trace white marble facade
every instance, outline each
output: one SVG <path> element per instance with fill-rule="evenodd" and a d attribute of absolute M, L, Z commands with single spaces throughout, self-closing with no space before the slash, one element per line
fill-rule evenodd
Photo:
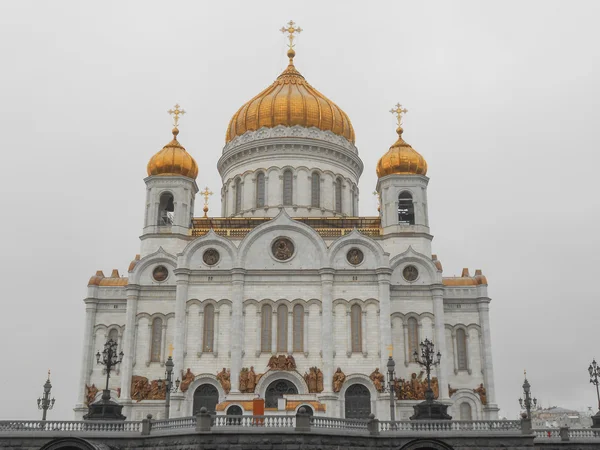
<path fill-rule="evenodd" d="M 160 400 L 136 400 L 131 398 L 131 378 L 134 374 L 153 380 L 164 377 L 166 357 L 172 347 L 176 377 L 189 368 L 196 377 L 186 392 L 172 395 L 171 417 L 192 415 L 195 389 L 206 384 L 216 387 L 221 405 L 237 405 L 248 415 L 248 400 L 265 396 L 269 384 L 281 378 L 293 383 L 298 393 L 285 396 L 290 405 L 302 403 L 323 405 L 315 414 L 345 417 L 347 388 L 357 383 L 365 386 L 370 397 L 370 411 L 382 420 L 389 419 L 389 394 L 377 391 L 368 376 L 378 367 L 384 374 L 391 344 L 398 378 L 409 379 L 421 370 L 410 356 L 410 340 L 430 338 L 442 354 L 442 364 L 433 374 L 439 378 L 440 400 L 448 403 L 455 418 L 492 419 L 497 417 L 489 323 L 489 299 L 485 277 L 464 272 L 462 277 L 444 278 L 440 261 L 432 255 L 427 206 L 427 177 L 420 175 L 389 175 L 380 179 L 377 187 L 381 201 L 381 233 L 369 236 L 355 229 L 335 238 L 293 218 L 306 217 L 329 219 L 358 216 L 358 181 L 363 167 L 355 146 L 343 138 L 321 130 L 280 127 L 249 132 L 227 144 L 218 165 L 223 181 L 221 201 L 224 217 L 272 218 L 238 236 L 224 236 L 211 231 L 201 236 L 192 236 L 190 221 L 198 188 L 194 180 L 179 176 L 148 176 L 146 214 L 139 258 L 133 261 L 126 279 L 114 271 L 110 277 L 98 274 L 90 280 L 86 299 L 84 347 L 76 417 L 85 414 L 86 385 L 104 386 L 102 367 L 95 364 L 95 354 L 109 337 L 116 338 L 126 357 L 110 383 L 115 399 L 125 405 L 124 412 L 130 419 L 140 419 L 149 413 L 162 418 L 165 404 Z M 263 375 L 252 394 L 238 392 L 240 369 L 250 366 Z M 410 191 L 415 211 L 414 224 L 398 223 L 398 194 Z M 273 354 L 292 355 L 298 367 L 295 371 L 268 370 L 267 363 Z M 302 375 L 314 366 L 323 372 L 324 392 L 310 393 Z M 293 243 L 293 252 L 287 260 L 278 260 L 271 249 L 275 240 L 285 238 Z M 166 192 L 173 196 L 172 223 L 166 225 L 159 220 L 161 199 Z M 263 306 L 271 306 L 271 345 L 265 351 L 262 332 Z M 222 368 L 230 369 L 232 391 L 227 395 L 215 377 Z M 292 203 L 284 203 L 284 171 L 292 171 Z M 397 401 L 397 418 L 409 418 L 414 400 Z M 340 392 L 333 392 L 332 377 L 338 367 L 347 375 Z M 256 180 L 259 173 L 265 174 L 265 197 L 258 206 Z M 315 172 L 320 177 L 318 207 L 311 196 L 311 178 Z M 281 321 L 277 311 L 287 311 L 286 340 L 279 341 Z M 218 263 L 208 266 L 204 257 L 206 250 L 218 251 Z M 347 254 L 357 248 L 364 256 L 358 265 L 350 263 Z M 163 265 L 168 271 L 163 281 L 156 281 L 152 271 Z M 474 388 L 485 385 L 487 401 L 484 405 Z M 353 337 L 352 320 L 360 320 L 360 336 Z M 294 408 L 277 407 L 272 413 L 294 414 Z M 408 265 L 416 269 L 409 282 L 404 271 Z M 206 313 L 212 318 L 210 330 L 204 330 Z M 242 191 L 237 201 L 235 191 L 238 178 Z"/>

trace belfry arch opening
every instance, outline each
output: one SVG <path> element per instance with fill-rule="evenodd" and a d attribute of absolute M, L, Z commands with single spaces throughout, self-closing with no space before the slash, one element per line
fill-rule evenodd
<path fill-rule="evenodd" d="M 415 225 L 415 219 L 413 199 L 411 193 L 406 191 L 404 191 L 399 194 L 398 199 L 398 223 L 404 225 Z"/>
<path fill-rule="evenodd" d="M 160 197 L 158 213 L 158 226 L 172 226 L 174 219 L 174 199 L 172 194 L 168 192 L 164 192 Z"/>

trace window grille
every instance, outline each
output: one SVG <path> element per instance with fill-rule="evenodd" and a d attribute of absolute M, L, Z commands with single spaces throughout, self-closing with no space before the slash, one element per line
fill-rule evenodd
<path fill-rule="evenodd" d="M 256 181 L 256 186 L 257 190 L 256 195 L 256 207 L 265 207 L 265 173 L 261 172 L 257 174 Z"/>
<path fill-rule="evenodd" d="M 342 211 L 342 181 L 339 177 L 336 181 L 335 192 L 335 208 L 336 212 L 341 213 Z"/>
<path fill-rule="evenodd" d="M 286 170 L 283 175 L 283 205 L 292 205 L 293 201 L 293 174 L 291 170 Z"/>
<path fill-rule="evenodd" d="M 238 178 L 235 183 L 235 213 L 240 213 L 241 211 L 242 200 L 241 185 L 241 179 Z"/>
<path fill-rule="evenodd" d="M 319 173 L 315 172 L 312 174 L 311 185 L 311 207 L 320 207 L 320 177 Z"/>

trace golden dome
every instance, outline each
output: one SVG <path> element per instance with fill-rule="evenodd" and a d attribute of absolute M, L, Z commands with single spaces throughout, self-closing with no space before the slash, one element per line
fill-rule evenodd
<path fill-rule="evenodd" d="M 378 162 L 376 167 L 376 171 L 379 178 L 393 174 L 407 174 L 426 175 L 427 171 L 427 164 L 424 158 L 407 143 L 402 139 L 403 128 L 399 126 L 396 130 L 398 134 L 398 139 L 390 148 L 387 153 L 382 156 Z"/>
<path fill-rule="evenodd" d="M 277 79 L 274 83 L 245 104 L 235 113 L 230 121 L 226 135 L 226 143 L 248 131 L 254 131 L 264 127 L 271 128 L 279 125 L 290 126 L 299 125 L 303 127 L 316 127 L 324 131 L 330 131 L 345 138 L 351 142 L 355 143 L 355 134 L 350 120 L 344 111 L 309 84 L 293 65 L 294 50 L 290 49 L 287 54 L 289 58 L 289 65 Z"/>
<path fill-rule="evenodd" d="M 198 174 L 198 166 L 196 162 L 193 158 L 178 141 L 177 138 L 179 131 L 177 127 L 172 129 L 173 135 L 173 140 L 166 145 L 157 153 L 151 158 L 147 166 L 147 172 L 149 176 L 183 176 L 195 179 Z"/>

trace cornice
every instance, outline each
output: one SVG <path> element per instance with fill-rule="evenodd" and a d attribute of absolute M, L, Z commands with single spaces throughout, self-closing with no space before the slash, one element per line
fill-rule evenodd
<path fill-rule="evenodd" d="M 391 237 L 414 237 L 423 238 L 427 239 L 431 241 L 433 240 L 433 235 L 427 233 L 421 232 L 408 231 L 404 232 L 399 232 L 385 233 L 385 227 L 384 230 L 384 234 L 378 237 L 378 239 L 384 240 Z"/>

